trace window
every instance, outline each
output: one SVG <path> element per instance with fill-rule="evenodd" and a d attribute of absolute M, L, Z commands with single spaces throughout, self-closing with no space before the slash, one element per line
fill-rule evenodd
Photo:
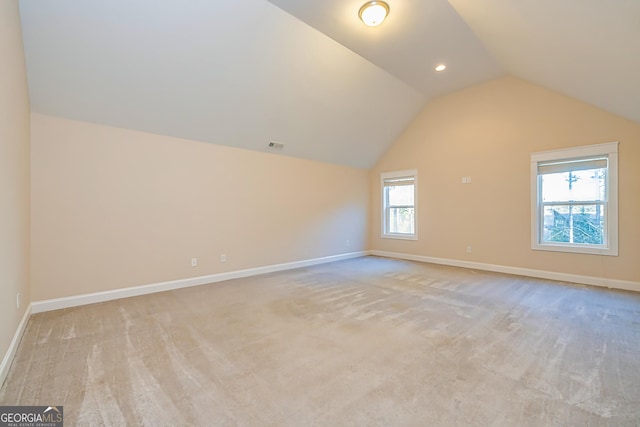
<path fill-rule="evenodd" d="M 417 170 L 407 170 L 405 171 L 381 173 L 382 201 L 382 237 L 402 239 L 417 240 Z"/>
<path fill-rule="evenodd" d="M 617 154 L 618 142 L 537 153 L 531 154 L 532 232 L 532 249 L 608 255 L 618 256 L 617 191 Z"/>

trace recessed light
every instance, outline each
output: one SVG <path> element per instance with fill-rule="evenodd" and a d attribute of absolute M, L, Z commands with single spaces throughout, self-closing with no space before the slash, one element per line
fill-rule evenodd
<path fill-rule="evenodd" d="M 436 71 L 440 72 L 445 70 L 447 67 L 447 66 L 443 64 L 440 64 L 435 67 L 435 71 Z"/>
<path fill-rule="evenodd" d="M 359 13 L 360 18 L 364 24 L 371 27 L 380 25 L 384 21 L 390 10 L 389 6 L 386 2 L 382 1 L 368 1 L 360 8 Z"/>

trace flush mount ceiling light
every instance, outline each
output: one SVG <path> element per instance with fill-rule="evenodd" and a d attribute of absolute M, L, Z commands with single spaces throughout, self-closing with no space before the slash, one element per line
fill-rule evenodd
<path fill-rule="evenodd" d="M 435 67 L 435 71 L 436 71 L 440 72 L 445 70 L 447 68 L 446 65 L 442 64 L 440 64 Z"/>
<path fill-rule="evenodd" d="M 386 2 L 382 1 L 368 1 L 360 8 L 359 12 L 359 16 L 364 24 L 371 27 L 380 25 L 384 20 L 388 14 L 390 10 L 389 6 Z"/>

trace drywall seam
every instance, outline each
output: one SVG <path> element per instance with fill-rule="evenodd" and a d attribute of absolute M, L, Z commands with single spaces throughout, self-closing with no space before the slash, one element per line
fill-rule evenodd
<path fill-rule="evenodd" d="M 32 312 L 32 307 L 30 304 L 25 310 L 21 320 L 18 325 L 11 342 L 0 365 L 0 387 L 3 385 L 8 373 L 16 352 L 26 328 L 26 326 Z"/>
<path fill-rule="evenodd" d="M 373 250 L 369 251 L 370 255 L 439 264 L 481 270 L 545 279 L 563 282 L 568 282 L 602 287 L 639 292 L 640 292 L 640 282 L 627 281 L 598 277 L 570 274 L 533 269 L 490 264 L 459 260 L 432 257 L 385 251 Z"/>
<path fill-rule="evenodd" d="M 286 263 L 253 268 L 183 279 L 106 291 L 32 302 L 31 309 L 33 313 L 38 313 L 72 307 L 131 297 L 213 283 L 228 280 L 287 270 L 343 260 L 368 255 L 366 251 L 355 252 Z"/>

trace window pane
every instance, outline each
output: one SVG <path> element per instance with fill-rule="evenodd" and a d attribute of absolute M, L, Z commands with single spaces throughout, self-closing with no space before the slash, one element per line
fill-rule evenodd
<path fill-rule="evenodd" d="M 600 168 L 598 169 L 590 169 L 578 171 L 548 174 L 541 175 L 542 185 L 542 202 L 590 201 L 605 201 L 605 184 L 606 168 Z"/>
<path fill-rule="evenodd" d="M 389 208 L 389 233 L 408 234 L 414 234 L 414 214 L 415 208 Z"/>
<path fill-rule="evenodd" d="M 388 196 L 388 205 L 393 206 L 404 206 L 408 205 L 413 206 L 414 204 L 414 185 L 404 185 L 400 186 L 387 186 Z"/>
<path fill-rule="evenodd" d="M 554 242 L 563 243 L 586 244 L 603 244 L 604 220 L 604 210 L 602 205 L 583 205 L 577 206 L 564 205 L 560 206 L 544 206 L 544 218 L 543 243 L 550 243 Z"/>

